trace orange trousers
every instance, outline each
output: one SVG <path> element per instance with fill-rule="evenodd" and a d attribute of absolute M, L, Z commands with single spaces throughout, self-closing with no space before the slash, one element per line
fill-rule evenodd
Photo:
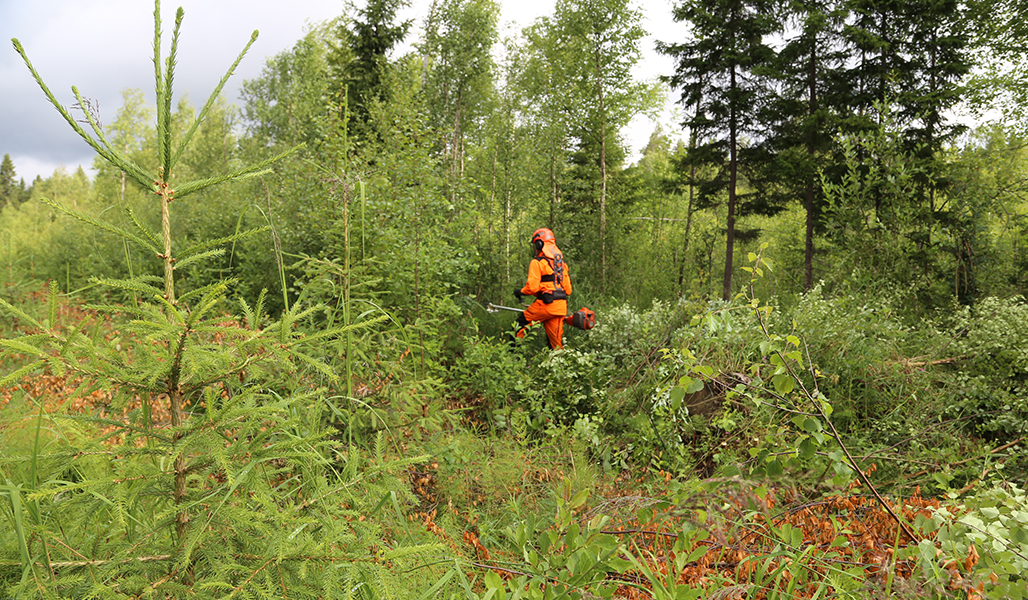
<path fill-rule="evenodd" d="M 519 338 L 523 338 L 528 327 L 533 323 L 542 322 L 546 333 L 550 348 L 559 349 L 563 347 L 563 326 L 567 308 L 567 300 L 555 300 L 550 304 L 546 304 L 538 299 L 519 315 L 517 322 L 521 327 L 515 335 Z"/>

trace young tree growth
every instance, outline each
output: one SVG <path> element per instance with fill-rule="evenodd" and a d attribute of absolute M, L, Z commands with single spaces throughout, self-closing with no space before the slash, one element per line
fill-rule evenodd
<path fill-rule="evenodd" d="M 656 108 L 658 100 L 656 84 L 637 81 L 631 71 L 641 58 L 640 44 L 645 32 L 641 26 L 641 13 L 627 0 L 562 0 L 556 4 L 554 19 L 547 24 L 546 43 L 555 49 L 558 60 L 552 65 L 560 81 L 558 88 L 564 91 L 563 108 L 568 114 L 572 135 L 577 139 L 577 152 L 583 165 L 592 165 L 596 172 L 598 185 L 595 191 L 597 208 L 601 290 L 605 289 L 608 276 L 609 251 L 607 238 L 611 171 L 620 164 L 622 131 L 637 114 L 649 112 Z"/>

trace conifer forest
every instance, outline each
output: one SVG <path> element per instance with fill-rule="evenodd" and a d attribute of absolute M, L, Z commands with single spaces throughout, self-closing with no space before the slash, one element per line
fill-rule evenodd
<path fill-rule="evenodd" d="M 104 114 L 84 90 L 57 91 L 17 37 L 7 48 L 36 82 L 34 99 L 96 152 L 92 167 L 24 181 L 10 154 L 0 164 L 0 599 L 261 598 L 453 600 L 1028 598 L 1028 4 L 1008 0 L 665 0 L 682 36 L 656 42 L 675 67 L 654 81 L 635 76 L 647 34 L 638 5 L 628 0 L 556 0 L 551 14 L 501 34 L 498 0 L 435 0 L 424 23 L 401 19 L 404 0 L 368 0 L 347 6 L 268 59 L 235 99 L 223 93 L 257 34 L 196 103 L 175 89 L 179 33 L 204 16 L 154 4 L 151 46 L 124 49 L 154 72 Z M 548 281 L 573 280 L 566 311 L 595 310 L 593 329 L 564 324 L 562 348 L 553 349 L 541 323 L 518 336 L 523 289 L 540 227 L 552 230 L 566 267 Z M 656 127 L 642 150 L 625 143 L 629 122 L 659 112 L 667 97 L 677 106 L 676 128 Z"/>

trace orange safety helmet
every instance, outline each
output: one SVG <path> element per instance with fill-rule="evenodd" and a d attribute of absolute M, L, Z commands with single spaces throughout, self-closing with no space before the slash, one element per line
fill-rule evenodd
<path fill-rule="evenodd" d="M 547 228 L 540 228 L 534 232 L 531 241 L 532 245 L 536 248 L 537 251 L 541 251 L 544 246 L 547 242 L 555 243 L 555 237 L 551 230 Z"/>

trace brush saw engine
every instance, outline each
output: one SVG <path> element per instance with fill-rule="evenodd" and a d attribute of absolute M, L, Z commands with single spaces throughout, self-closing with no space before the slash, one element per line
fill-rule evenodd
<path fill-rule="evenodd" d="M 591 330 L 595 325 L 596 320 L 595 313 L 591 310 L 585 307 L 584 307 L 565 317 L 564 319 L 565 324 L 570 325 L 576 328 L 584 330 Z"/>
<path fill-rule="evenodd" d="M 584 307 L 571 314 L 564 317 L 564 323 L 579 329 L 586 330 L 591 330 L 595 325 L 596 321 L 596 317 L 594 312 L 588 308 Z M 494 313 L 502 310 L 516 312 L 522 312 L 523 309 L 498 305 L 490 302 L 486 308 L 489 313 Z"/>

